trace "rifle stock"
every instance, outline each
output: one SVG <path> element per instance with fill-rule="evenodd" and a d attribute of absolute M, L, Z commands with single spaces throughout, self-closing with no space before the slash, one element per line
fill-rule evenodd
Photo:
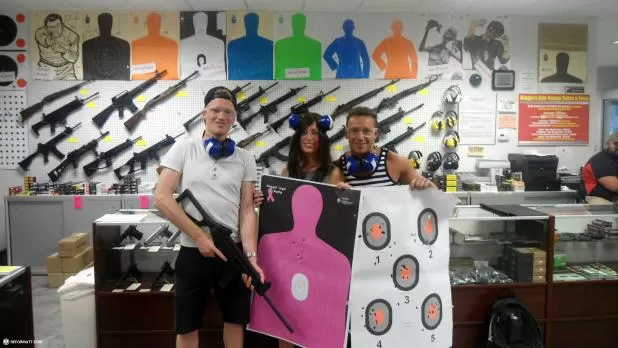
<path fill-rule="evenodd" d="M 185 213 L 197 226 L 209 228 L 214 244 L 224 255 L 228 261 L 235 269 L 235 271 L 246 275 L 251 278 L 251 284 L 257 294 L 263 297 L 277 316 L 290 332 L 294 333 L 294 329 L 270 299 L 267 292 L 270 287 L 270 283 L 261 281 L 260 276 L 257 271 L 245 256 L 231 237 L 232 230 L 229 228 L 216 222 L 203 208 L 189 189 L 185 189 L 176 199 L 176 200 L 184 211 L 182 203 L 185 200 L 189 200 L 201 216 L 201 220 L 199 220 L 185 212 Z M 225 286 L 225 284 L 220 285 Z"/>

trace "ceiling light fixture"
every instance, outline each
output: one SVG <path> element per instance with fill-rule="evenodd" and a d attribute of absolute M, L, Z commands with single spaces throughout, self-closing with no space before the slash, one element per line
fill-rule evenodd
<path fill-rule="evenodd" d="M 614 44 L 618 44 L 618 40 L 617 40 L 612 43 Z"/>

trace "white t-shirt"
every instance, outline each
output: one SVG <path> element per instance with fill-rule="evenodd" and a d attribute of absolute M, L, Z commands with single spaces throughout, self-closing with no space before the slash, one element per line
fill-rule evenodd
<path fill-rule="evenodd" d="M 238 230 L 241 192 L 242 182 L 257 182 L 257 175 L 255 159 L 247 150 L 236 147 L 234 153 L 230 156 L 215 160 L 208 155 L 201 138 L 185 138 L 176 141 L 162 159 L 160 166 L 169 168 L 181 174 L 179 192 L 180 195 L 186 188 L 190 190 L 207 213 L 216 221 L 228 227 L 233 231 L 232 237 L 236 243 L 240 241 Z M 194 205 L 185 203 L 185 210 L 189 214 L 200 221 L 201 217 Z M 183 232 L 181 236 L 181 246 L 196 247 L 191 237 Z M 204 226 L 205 231 L 209 230 Z"/>

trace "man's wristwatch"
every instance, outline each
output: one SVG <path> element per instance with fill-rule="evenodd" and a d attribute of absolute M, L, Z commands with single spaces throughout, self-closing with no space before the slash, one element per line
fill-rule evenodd
<path fill-rule="evenodd" d="M 256 252 L 252 251 L 251 252 L 247 252 L 246 255 L 246 256 L 248 259 L 252 257 L 256 257 L 257 256 Z"/>

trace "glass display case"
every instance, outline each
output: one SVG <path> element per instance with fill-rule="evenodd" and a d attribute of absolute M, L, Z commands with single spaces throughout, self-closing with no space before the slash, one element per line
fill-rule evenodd
<path fill-rule="evenodd" d="M 457 206 L 450 220 L 450 273 L 452 285 L 530 283 L 545 283 L 547 272 L 547 250 L 550 237 L 548 231 L 548 225 L 549 217 L 544 213 L 534 213 L 527 211 L 527 215 L 519 216 L 505 216 L 487 206 L 476 206 Z"/>
<path fill-rule="evenodd" d="M 531 208 L 555 217 L 555 229 L 553 282 L 599 280 L 618 280 L 618 205 L 599 205 L 565 204 L 563 205 L 546 205 L 528 206 Z"/>

